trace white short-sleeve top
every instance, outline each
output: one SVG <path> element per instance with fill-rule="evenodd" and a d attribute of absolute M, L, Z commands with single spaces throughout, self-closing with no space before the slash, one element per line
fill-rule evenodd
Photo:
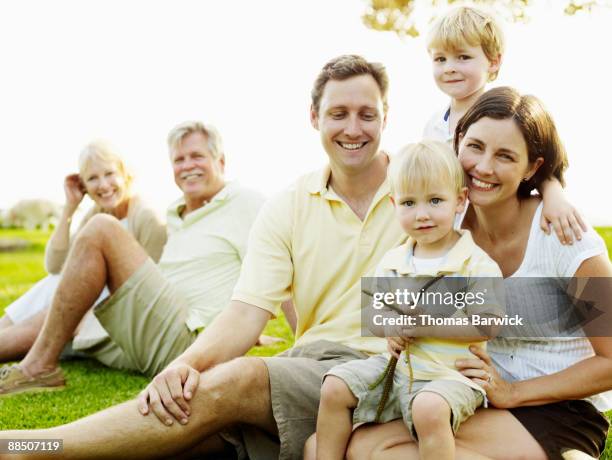
<path fill-rule="evenodd" d="M 489 342 L 488 349 L 493 361 L 503 378 L 510 381 L 524 380 L 558 372 L 595 354 L 587 337 L 581 336 L 560 338 L 498 338 Z M 542 209 L 541 202 L 533 217 L 527 246 L 523 260 L 519 268 L 506 282 L 512 282 L 512 278 L 521 277 L 531 277 L 548 278 L 555 284 L 555 279 L 572 277 L 584 260 L 599 255 L 608 253 L 603 239 L 591 228 L 583 235 L 582 239 L 569 246 L 562 245 L 555 234 L 548 235 L 542 231 L 539 225 Z M 601 411 L 612 409 L 612 390 L 587 398 Z M 546 302 L 546 297 L 533 299 L 533 305 L 508 306 L 508 310 L 520 311 L 525 308 L 542 308 L 542 302 Z M 563 295 L 558 297 L 548 296 L 549 301 L 571 301 L 568 296 Z M 515 296 L 506 296 L 506 302 L 517 301 Z M 557 282 L 558 290 L 562 287 Z"/>

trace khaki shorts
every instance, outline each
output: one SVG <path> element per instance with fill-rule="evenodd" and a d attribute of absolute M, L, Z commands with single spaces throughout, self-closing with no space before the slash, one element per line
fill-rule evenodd
<path fill-rule="evenodd" d="M 150 377 L 155 375 L 193 343 L 197 334 L 189 330 L 185 323 L 188 307 L 184 297 L 165 279 L 156 265 L 150 258 L 111 296 L 94 308 L 94 313 L 110 337 L 94 347 L 84 350 L 85 353 L 112 368 L 136 370 Z"/>
<path fill-rule="evenodd" d="M 413 382 L 412 392 L 408 393 L 409 383 L 409 377 L 400 371 L 396 371 L 394 375 L 394 383 L 387 402 L 380 418 L 380 423 L 402 418 L 416 441 L 417 437 L 412 418 L 412 402 L 417 395 L 422 392 L 433 392 L 444 398 L 451 409 L 451 418 L 450 423 L 455 434 L 462 423 L 474 414 L 475 410 L 483 404 L 484 398 L 482 392 L 476 390 L 461 382 L 452 380 L 417 380 Z M 384 355 L 376 355 L 366 360 L 352 361 L 332 368 L 325 376 L 333 375 L 343 380 L 359 402 L 353 413 L 353 424 L 357 426 L 366 423 L 374 422 L 378 406 L 382 396 L 384 384 L 379 385 L 371 391 L 369 387 L 384 371 L 388 362 L 388 357 Z"/>
<path fill-rule="evenodd" d="M 290 349 L 275 357 L 263 358 L 269 374 L 273 415 L 278 427 L 279 440 L 252 426 L 243 425 L 221 433 L 222 438 L 234 445 L 239 459 L 262 460 L 278 459 L 283 460 L 302 460 L 304 444 L 308 437 L 315 432 L 322 377 L 330 369 L 339 364 L 353 360 L 367 358 L 367 355 L 343 345 L 328 341 L 317 341 L 312 343 Z"/>

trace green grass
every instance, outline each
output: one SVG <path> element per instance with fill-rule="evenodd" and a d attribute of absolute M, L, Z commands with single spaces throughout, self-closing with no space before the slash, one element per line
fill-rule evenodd
<path fill-rule="evenodd" d="M 18 429 L 41 428 L 63 424 L 134 397 L 147 383 L 147 379 L 141 375 L 113 370 L 93 361 L 79 360 L 62 363 L 69 383 L 64 391 L 17 395 L 10 397 L 0 398 L 0 429 Z M 43 264 L 44 246 L 49 236 L 49 232 L 14 230 L 0 230 L 0 238 L 19 238 L 28 240 L 31 244 L 27 249 L 18 252 L 0 253 L 0 314 L 5 307 L 25 292 L 34 283 L 45 275 Z M 293 336 L 284 318 L 280 317 L 269 322 L 264 332 L 269 335 L 285 338 L 284 342 L 265 347 L 255 347 L 248 354 L 254 356 L 270 356 L 286 349 L 293 343 Z M 612 254 L 612 227 L 596 228 L 605 240 L 610 254 Z M 612 432 L 608 437 L 606 449 L 601 459 L 612 460 Z M 612 411 L 607 415 L 612 421 Z"/>
<path fill-rule="evenodd" d="M 110 369 L 92 360 L 78 360 L 62 363 L 69 384 L 65 390 L 32 394 L 24 394 L 0 398 L 0 429 L 18 429 L 41 428 L 63 424 L 134 397 L 149 382 L 146 378 L 136 373 L 123 372 Z M 46 275 L 43 265 L 44 246 L 49 236 L 49 232 L 14 230 L 0 230 L 0 238 L 15 238 L 24 239 L 32 243 L 27 249 L 16 252 L 0 253 L 0 315 L 5 307 L 24 293 L 37 281 Z M 285 342 L 275 344 L 265 347 L 256 347 L 248 353 L 254 356 L 271 356 L 291 346 L 293 342 L 293 335 L 283 316 L 269 322 L 265 330 L 265 334 L 284 338 Z"/>

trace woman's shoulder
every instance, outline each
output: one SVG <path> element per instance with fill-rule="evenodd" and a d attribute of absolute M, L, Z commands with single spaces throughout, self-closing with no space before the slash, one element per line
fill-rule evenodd
<path fill-rule="evenodd" d="M 130 197 L 129 207 L 128 210 L 128 214 L 137 215 L 158 215 L 157 211 L 139 195 L 134 195 Z"/>
<path fill-rule="evenodd" d="M 156 223 L 162 225 L 163 221 L 158 212 L 138 195 L 133 195 L 130 200 L 128 211 L 128 224 L 131 228 L 135 228 L 141 225 L 147 226 Z"/>
<path fill-rule="evenodd" d="M 545 270 L 560 277 L 572 277 L 577 269 L 584 260 L 607 252 L 604 241 L 590 225 L 579 241 L 575 240 L 572 245 L 565 245 L 561 243 L 556 234 L 552 229 L 548 235 L 539 225 L 543 206 L 541 202 L 537 206 L 532 220 L 526 257 L 541 265 L 547 265 L 549 269 Z"/>

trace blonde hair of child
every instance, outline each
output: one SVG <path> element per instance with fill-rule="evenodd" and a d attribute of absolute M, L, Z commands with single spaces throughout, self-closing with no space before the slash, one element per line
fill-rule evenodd
<path fill-rule="evenodd" d="M 396 198 L 408 193 L 416 188 L 425 190 L 429 190 L 441 183 L 448 185 L 455 193 L 459 194 L 465 185 L 465 178 L 463 169 L 453 150 L 446 143 L 430 140 L 426 140 L 404 146 L 391 160 L 388 173 L 392 195 Z"/>
<path fill-rule="evenodd" d="M 488 60 L 492 62 L 498 60 L 504 52 L 505 44 L 504 35 L 501 25 L 493 13 L 481 8 L 472 6 L 459 6 L 451 9 L 446 13 L 437 18 L 430 29 L 427 40 L 428 51 L 434 48 L 457 52 L 467 45 L 475 47 L 480 45 Z M 498 70 L 489 74 L 489 81 L 495 80 L 498 75 Z"/>
<path fill-rule="evenodd" d="M 93 162 L 97 162 L 105 164 L 114 164 L 121 175 L 124 179 L 126 196 L 131 196 L 131 188 L 133 180 L 133 176 L 126 164 L 120 155 L 112 145 L 106 141 L 102 140 L 96 140 L 86 145 L 81 151 L 78 163 L 80 176 L 84 181 L 87 170 Z"/>

